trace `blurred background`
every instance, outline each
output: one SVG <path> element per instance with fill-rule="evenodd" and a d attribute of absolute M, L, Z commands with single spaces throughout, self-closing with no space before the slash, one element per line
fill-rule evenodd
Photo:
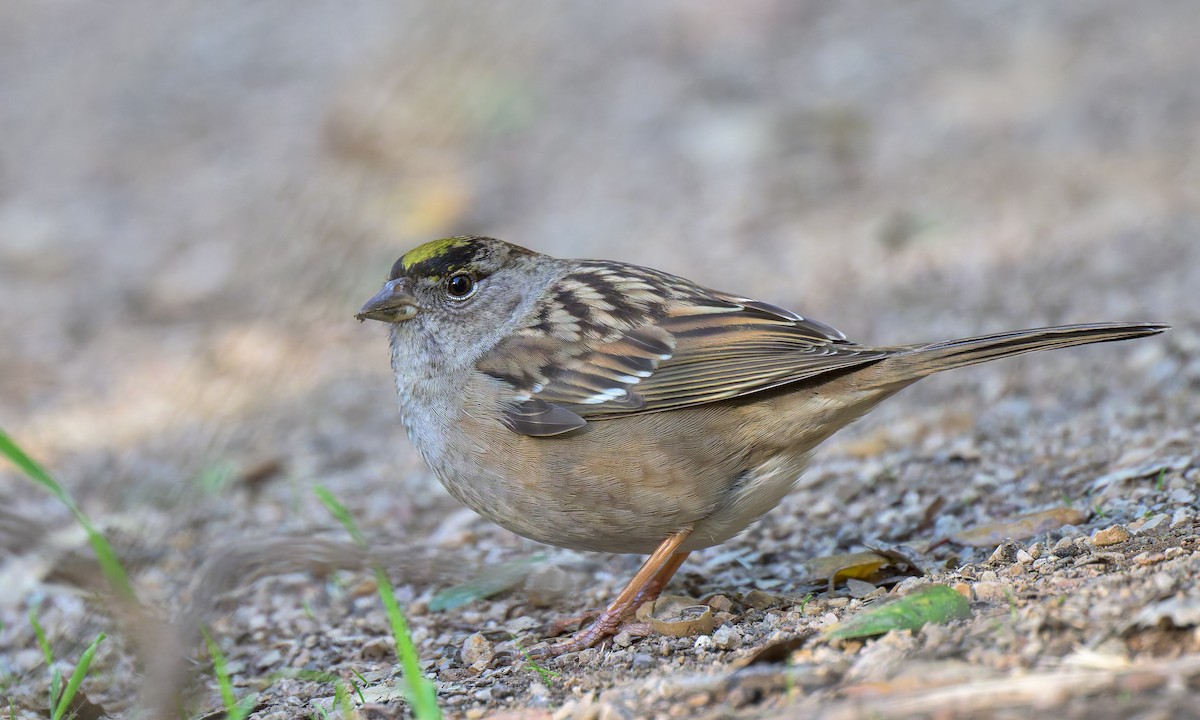
<path fill-rule="evenodd" d="M 329 524 L 309 486 L 326 483 L 370 526 L 399 534 L 429 532 L 456 508 L 409 449 L 395 412 L 384 330 L 352 319 L 402 252 L 431 238 L 461 233 L 491 234 L 550 254 L 630 260 L 797 309 L 868 343 L 911 342 L 1049 323 L 1104 320 L 1164 320 L 1178 326 L 1171 341 L 1006 364 L 945 378 L 899 398 L 865 428 L 885 428 L 906 418 L 977 412 L 1015 393 L 1051 428 L 1104 397 L 1132 425 L 1148 433 L 1194 429 L 1194 411 L 1163 409 L 1147 421 L 1146 399 L 1196 389 L 1181 379 L 1166 392 L 1154 383 L 1197 370 L 1200 269 L 1200 4 L 1189 2 L 783 2 L 508 2 L 139 0 L 30 2 L 0 3 L 0 424 L 62 478 L 89 513 L 128 533 L 178 551 L 148 592 L 172 596 L 171 574 L 195 566 L 211 539 Z M 11 469 L 0 469 L 0 501 L 11 511 L 52 524 L 68 516 Z M 500 545 L 517 541 L 479 522 L 481 537 Z"/>
<path fill-rule="evenodd" d="M 1200 63 L 1192 40 L 1200 9 L 1190 2 L 1026 3 L 722 3 L 206 2 L 6 2 L 0 10 L 0 399 L 3 424 L 49 459 L 122 458 L 109 472 L 129 472 L 131 450 L 151 463 L 128 480 L 183 485 L 204 458 L 249 446 L 267 430 L 259 417 L 297 403 L 282 422 L 305 434 L 339 420 L 342 393 L 368 392 L 376 442 L 402 444 L 390 415 L 383 330 L 350 319 L 401 252 L 430 238 L 467 232 L 494 235 L 550 253 L 632 260 L 799 309 L 870 343 L 938 339 L 944 333 L 1063 321 L 1152 317 L 1175 321 L 1163 287 L 1193 271 L 1200 200 Z M 1120 287 L 1072 280 L 1080 264 L 1133 278 Z M 101 482 L 93 472 L 80 472 L 73 482 Z"/>

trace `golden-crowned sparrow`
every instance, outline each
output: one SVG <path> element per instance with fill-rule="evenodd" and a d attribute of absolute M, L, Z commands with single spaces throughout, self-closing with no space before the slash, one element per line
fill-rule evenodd
<path fill-rule="evenodd" d="M 592 551 L 652 554 L 630 583 L 592 625 L 542 654 L 556 654 L 585 648 L 613 632 L 626 612 L 658 594 L 690 551 L 724 542 L 776 505 L 793 488 L 815 446 L 901 389 L 932 373 L 1027 352 L 1152 335 L 1167 329 L 1159 323 L 1113 323 L 1061 326 L 916 345 L 877 347 L 855 344 L 832 327 L 771 304 L 707 288 L 657 270 L 611 261 L 557 259 L 491 238 L 465 236 L 432 241 L 407 253 L 395 263 L 383 288 L 356 316 L 388 323 L 402 420 L 410 439 L 450 493 L 477 512 L 516 533 L 552 545 Z"/>

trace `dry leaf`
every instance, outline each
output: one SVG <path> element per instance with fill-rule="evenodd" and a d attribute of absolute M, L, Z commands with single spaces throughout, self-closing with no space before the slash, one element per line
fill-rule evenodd
<path fill-rule="evenodd" d="M 734 663 L 733 668 L 738 669 L 751 665 L 760 664 L 786 663 L 795 651 L 801 648 L 811 633 L 807 633 L 803 636 L 790 637 L 768 643 L 755 649 L 746 657 Z"/>
<path fill-rule="evenodd" d="M 429 611 L 436 612 L 448 610 L 482 599 L 496 595 L 514 587 L 525 579 L 530 573 L 535 565 L 544 561 L 547 556 L 539 554 L 526 558 L 521 558 L 484 570 L 479 576 L 468 582 L 448 588 L 437 593 L 429 603 Z"/>
<path fill-rule="evenodd" d="M 1069 507 L 1058 507 L 1053 509 L 1020 515 L 1008 520 L 984 524 L 957 533 L 951 537 L 956 543 L 977 547 L 992 547 L 1006 539 L 1020 540 L 1030 538 L 1066 525 L 1081 525 L 1087 520 L 1087 513 Z"/>
<path fill-rule="evenodd" d="M 824 634 L 826 639 L 837 640 L 864 638 L 883 634 L 896 629 L 918 630 L 927 623 L 942 623 L 969 618 L 971 613 L 968 600 L 951 588 L 944 585 L 933 585 L 920 591 L 891 602 L 873 607 L 827 629 Z"/>
<path fill-rule="evenodd" d="M 865 580 L 872 578 L 876 572 L 890 562 L 888 558 L 878 552 L 865 551 L 853 553 L 836 555 L 812 559 L 804 564 L 810 578 L 828 581 L 831 585 L 842 579 L 851 578 Z"/>
<path fill-rule="evenodd" d="M 655 632 L 672 637 L 685 637 L 710 633 L 716 628 L 717 623 L 710 607 L 690 598 L 675 596 L 662 596 L 652 603 L 644 603 L 636 612 L 637 620 L 648 621 Z"/>

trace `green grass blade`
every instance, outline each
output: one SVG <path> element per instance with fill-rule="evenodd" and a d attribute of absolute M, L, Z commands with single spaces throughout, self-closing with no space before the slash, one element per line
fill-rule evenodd
<path fill-rule="evenodd" d="M 257 698 L 257 694 L 250 694 L 238 701 L 236 699 L 231 677 L 227 669 L 225 657 L 207 629 L 203 629 L 202 633 L 213 661 L 214 671 L 217 677 L 219 690 L 226 713 L 226 720 L 243 720 L 253 711 Z"/>
<path fill-rule="evenodd" d="M 105 537 L 88 523 L 85 527 L 89 542 L 107 580 L 111 588 L 124 599 L 130 602 L 136 603 L 137 599 L 127 574 L 116 553 Z"/>
<path fill-rule="evenodd" d="M 11 438 L 4 430 L 0 428 L 0 454 L 7 458 L 30 479 L 40 485 L 67 507 L 86 532 L 91 546 L 111 588 L 125 600 L 136 602 L 136 596 L 126 573 L 115 552 L 104 536 L 94 527 L 89 519 L 79 508 L 66 490 L 39 464 L 27 455 Z"/>
<path fill-rule="evenodd" d="M 78 510 L 73 501 L 60 484 L 18 446 L 4 430 L 0 428 L 0 453 L 6 457 L 31 479 L 41 485 L 62 502 L 74 513 L 78 514 Z"/>
<path fill-rule="evenodd" d="M 354 708 L 345 684 L 341 682 L 335 683 L 335 705 L 340 709 L 343 720 L 352 720 L 354 717 Z"/>
<path fill-rule="evenodd" d="M 336 499 L 332 493 L 323 486 L 319 485 L 314 488 L 314 492 L 328 510 L 344 527 L 356 543 L 363 547 L 367 546 L 365 539 L 348 509 Z"/>
<path fill-rule="evenodd" d="M 392 628 L 395 646 L 403 668 L 405 678 L 408 683 L 415 715 L 420 720 L 438 720 L 442 715 L 437 703 L 436 691 L 432 683 L 422 674 L 419 662 L 419 657 L 409 631 L 406 619 L 395 598 L 394 589 L 383 568 L 376 568 L 375 572 L 380 596 Z"/>
<path fill-rule="evenodd" d="M 53 668 L 49 690 L 49 701 L 48 706 L 50 715 L 53 716 L 56 708 L 56 702 L 60 696 L 60 692 L 62 685 L 62 676 L 59 668 Z"/>
<path fill-rule="evenodd" d="M 528 664 L 541 678 L 544 683 L 548 686 L 552 686 L 555 678 L 562 678 L 561 673 L 541 667 L 530 655 L 524 648 L 515 634 L 510 633 L 510 637 L 517 649 L 522 655 Z"/>
<path fill-rule="evenodd" d="M 226 720 L 244 720 L 254 709 L 257 699 L 257 695 L 248 695 L 235 704 L 233 708 L 228 710 L 226 716 Z"/>
<path fill-rule="evenodd" d="M 223 704 L 228 715 L 232 713 L 237 705 L 231 680 L 227 670 L 224 656 L 206 628 L 202 632 L 214 666 L 214 671 L 216 675 Z"/>
<path fill-rule="evenodd" d="M 334 688 L 334 699 L 333 707 L 341 710 L 342 716 L 345 720 L 352 720 L 354 708 L 350 693 L 351 689 L 357 690 L 357 685 L 351 680 L 345 680 L 332 672 L 298 669 L 284 669 L 271 674 L 271 683 L 281 678 L 293 678 L 331 684 Z M 328 718 L 330 714 L 323 708 L 319 708 L 322 716 Z M 365 703 L 361 691 L 357 692 L 364 705 Z"/>
<path fill-rule="evenodd" d="M 394 588 L 382 567 L 375 566 L 375 574 L 379 594 L 392 629 L 395 647 L 402 667 L 410 701 L 416 718 L 420 720 L 439 720 L 442 716 L 437 700 L 435 687 L 421 672 L 418 655 L 410 634 L 406 618 L 395 598 Z M 319 485 L 314 488 L 314 492 L 329 511 L 343 526 L 360 547 L 366 548 L 365 539 L 348 509 L 336 499 L 327 488 Z"/>
<path fill-rule="evenodd" d="M 29 620 L 34 631 L 39 647 L 42 652 L 48 668 L 53 666 L 54 662 L 53 652 L 44 631 L 38 619 L 36 607 L 29 610 Z"/>
<path fill-rule="evenodd" d="M 91 663 L 100 643 L 107 637 L 102 631 L 84 652 L 81 656 L 57 704 L 51 720 L 61 720 L 68 709 L 79 687 L 86 676 Z"/>

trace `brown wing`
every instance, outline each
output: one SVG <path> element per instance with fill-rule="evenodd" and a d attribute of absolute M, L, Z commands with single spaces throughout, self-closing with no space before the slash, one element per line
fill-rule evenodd
<path fill-rule="evenodd" d="M 655 412 L 728 399 L 766 390 L 829 372 L 877 361 L 888 352 L 852 344 L 833 328 L 769 304 L 701 288 L 681 279 L 641 268 L 626 273 L 628 266 L 597 263 L 591 272 L 577 271 L 559 281 L 536 312 L 531 330 L 506 339 L 478 363 L 479 369 L 514 385 L 514 407 L 504 418 L 511 430 L 530 435 L 553 435 L 575 429 L 590 420 L 607 420 L 632 413 Z"/>
<path fill-rule="evenodd" d="M 635 391 L 643 400 L 640 412 L 659 411 L 729 399 L 778 387 L 830 372 L 871 363 L 887 356 L 887 352 L 850 343 L 836 330 L 769 305 L 746 300 L 741 310 L 717 315 L 668 316 L 657 325 L 675 339 L 676 349 L 671 358 L 662 362 L 653 374 L 637 385 Z M 579 414 L 589 419 L 605 419 L 622 414 L 616 408 L 610 410 L 601 405 L 594 411 Z"/>

